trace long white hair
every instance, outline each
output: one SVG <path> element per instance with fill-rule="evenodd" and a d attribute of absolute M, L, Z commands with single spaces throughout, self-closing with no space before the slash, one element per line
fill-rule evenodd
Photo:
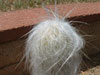
<path fill-rule="evenodd" d="M 53 14 L 52 18 L 50 15 L 48 19 L 42 22 L 37 25 L 30 31 L 29 36 L 26 42 L 26 50 L 25 54 L 26 58 L 26 64 L 28 65 L 31 75 L 77 75 L 78 73 L 79 67 L 81 60 L 81 49 L 84 45 L 84 39 L 78 33 L 75 27 L 74 27 L 70 24 L 71 23 L 65 20 L 66 19 L 59 18 L 59 16 L 55 8 L 55 12 L 52 11 L 47 9 L 47 10 Z"/>

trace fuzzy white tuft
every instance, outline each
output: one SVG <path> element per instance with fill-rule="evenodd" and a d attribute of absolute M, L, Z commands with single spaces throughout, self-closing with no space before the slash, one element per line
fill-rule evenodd
<path fill-rule="evenodd" d="M 84 42 L 81 36 L 77 33 L 75 28 L 71 26 L 71 24 L 70 23 L 60 19 L 56 17 L 42 22 L 36 26 L 31 30 L 28 38 L 26 44 L 26 55 L 25 53 L 26 59 L 26 63 L 30 64 L 28 65 L 31 72 L 31 75 L 77 75 L 77 74 L 81 59 L 80 51 L 83 46 Z"/>

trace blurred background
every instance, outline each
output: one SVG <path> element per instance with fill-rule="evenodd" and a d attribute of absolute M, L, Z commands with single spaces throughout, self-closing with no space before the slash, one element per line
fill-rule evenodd
<path fill-rule="evenodd" d="M 47 5 L 50 4 L 54 4 L 54 0 L 0 0 L 0 11 L 10 11 L 20 9 L 24 9 L 37 7 L 41 7 L 41 6 L 43 2 Z M 100 0 L 57 0 L 57 4 L 67 3 L 78 2 L 95 2 L 100 1 Z"/>

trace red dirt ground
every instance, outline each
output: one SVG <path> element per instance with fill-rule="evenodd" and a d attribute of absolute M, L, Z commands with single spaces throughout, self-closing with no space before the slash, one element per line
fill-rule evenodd
<path fill-rule="evenodd" d="M 44 19 L 41 18 L 45 18 L 47 15 L 47 14 L 43 8 L 34 8 L 32 9 L 18 10 L 17 11 L 9 12 L 2 13 L 0 16 L 0 31 L 11 29 L 20 27 L 25 26 L 33 25 L 38 23 Z M 89 15 L 100 14 L 100 2 L 96 2 L 98 3 L 88 3 L 74 4 L 64 4 L 64 5 L 62 4 L 57 6 L 58 10 L 61 15 L 64 15 L 68 13 L 68 11 L 69 11 L 75 7 L 76 7 L 70 16 L 70 17 L 81 16 L 85 16 Z M 54 8 L 54 6 L 49 6 L 50 8 Z"/>
<path fill-rule="evenodd" d="M 2 40 L 0 40 L 0 42 L 5 42 L 10 40 L 14 40 L 20 37 L 30 30 L 32 28 L 29 26 L 32 26 L 40 22 L 41 21 L 43 21 L 47 15 L 47 14 L 44 9 L 40 8 L 33 8 L 35 9 L 30 9 L 20 10 L 9 12 L 5 12 L 1 14 L 0 15 L 0 38 L 2 38 Z M 75 7 L 76 7 L 75 9 L 69 17 L 71 19 L 76 20 L 80 20 L 86 22 L 96 21 L 99 20 L 100 16 L 100 2 L 95 2 L 97 3 L 88 3 L 74 4 L 76 3 L 70 4 L 65 4 L 57 5 L 58 10 L 61 15 L 63 16 L 69 12 L 69 11 Z M 53 8 L 55 7 L 51 5 L 51 6 L 48 7 Z"/>

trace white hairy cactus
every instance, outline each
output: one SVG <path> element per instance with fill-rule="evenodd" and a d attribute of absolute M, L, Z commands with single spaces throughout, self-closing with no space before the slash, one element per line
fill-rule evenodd
<path fill-rule="evenodd" d="M 37 25 L 31 30 L 28 38 L 26 44 L 26 54 L 25 52 L 26 59 L 26 63 L 28 63 L 28 66 L 31 73 L 31 75 L 77 75 L 78 70 L 81 60 L 81 58 L 80 51 L 83 46 L 84 42 L 82 37 L 77 33 L 75 28 L 68 22 L 64 20 L 59 18 L 56 14 L 57 13 L 53 13 L 54 17 L 48 19 L 42 22 Z"/>

